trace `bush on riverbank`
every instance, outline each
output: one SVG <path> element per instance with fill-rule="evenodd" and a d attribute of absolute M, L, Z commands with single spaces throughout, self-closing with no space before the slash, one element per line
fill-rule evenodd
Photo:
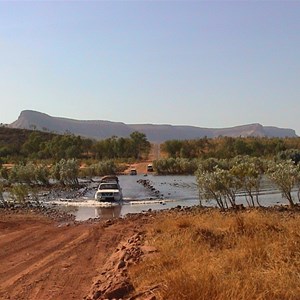
<path fill-rule="evenodd" d="M 117 173 L 118 171 L 118 167 L 113 160 L 105 160 L 94 164 L 87 166 L 81 170 L 80 169 L 80 174 L 84 177 L 102 176 L 110 174 L 113 175 Z"/>
<path fill-rule="evenodd" d="M 282 197 L 286 199 L 290 206 L 295 206 L 295 200 L 292 195 L 292 190 L 297 189 L 297 198 L 300 203 L 300 165 L 296 165 L 293 161 L 289 160 L 274 161 L 246 156 L 239 156 L 230 160 L 224 160 L 208 159 L 200 162 L 197 170 L 195 174 L 196 176 L 199 189 L 200 201 L 204 200 L 209 202 L 215 200 L 219 208 L 226 209 L 231 207 L 235 208 L 239 205 L 236 201 L 237 195 L 243 193 L 249 207 L 260 206 L 259 197 L 261 190 L 261 184 L 263 175 L 267 176 L 282 194 Z"/>
<path fill-rule="evenodd" d="M 77 186 L 79 185 L 78 179 L 79 171 L 79 165 L 78 161 L 74 159 L 70 159 L 66 160 L 62 158 L 59 162 L 52 166 L 52 170 L 51 174 L 53 178 L 60 182 L 62 185 Z"/>
<path fill-rule="evenodd" d="M 139 290 L 151 287 L 158 286 L 158 290 L 153 290 L 156 299 L 172 300 L 195 299 L 201 300 L 216 299 L 250 300 L 255 299 L 300 299 L 299 279 L 298 275 L 300 271 L 300 253 L 299 249 L 300 239 L 297 229 L 300 225 L 300 214 L 296 212 L 276 212 L 256 210 L 234 213 L 221 213 L 216 210 L 210 210 L 205 212 L 186 215 L 180 215 L 175 213 L 155 219 L 154 224 L 148 227 L 147 234 L 147 243 L 159 251 L 131 269 L 130 275 L 134 282 L 134 286 Z"/>
<path fill-rule="evenodd" d="M 5 175 L 9 181 L 9 182 L 14 183 L 24 183 L 30 185 L 34 184 L 49 185 L 49 181 L 50 171 L 47 165 L 40 164 L 38 165 L 33 163 L 33 162 L 29 162 L 26 164 L 18 164 L 14 165 L 10 171 L 6 171 Z"/>
<path fill-rule="evenodd" d="M 299 162 L 300 157 L 299 153 L 300 147 L 300 138 L 284 138 L 254 137 L 231 137 L 221 136 L 217 138 L 208 138 L 206 137 L 198 139 L 180 140 L 168 140 L 161 144 L 162 151 L 169 157 L 177 158 L 200 159 L 215 158 L 219 159 L 224 158 L 229 159 L 239 155 L 248 155 L 254 157 L 260 157 L 267 158 L 274 157 L 277 155 L 291 158 L 291 154 L 293 153 L 292 157 L 297 157 Z M 297 152 L 297 156 L 293 155 Z"/>
<path fill-rule="evenodd" d="M 32 162 L 25 163 L 21 163 L 13 165 L 11 169 L 3 168 L 1 170 L 1 177 L 5 180 L 10 184 L 24 184 L 32 186 L 35 185 L 46 186 L 50 186 L 49 180 L 51 179 L 56 181 L 63 185 L 70 186 L 78 186 L 79 164 L 77 160 L 73 159 L 62 159 L 51 166 L 44 164 L 36 164 Z"/>
<path fill-rule="evenodd" d="M 155 172 L 159 175 L 173 175 L 190 174 L 194 174 L 194 173 L 197 169 L 197 160 L 192 160 L 180 158 L 169 158 L 167 159 L 163 159 L 155 160 L 153 163 L 153 167 Z"/>

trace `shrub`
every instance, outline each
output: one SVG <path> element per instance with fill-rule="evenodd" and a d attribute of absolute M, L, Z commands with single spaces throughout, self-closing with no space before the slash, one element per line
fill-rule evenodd
<path fill-rule="evenodd" d="M 12 200 L 17 202 L 21 204 L 25 204 L 26 203 L 26 199 L 28 196 L 28 186 L 21 184 L 17 184 L 12 187 L 10 191 L 10 196 Z"/>
<path fill-rule="evenodd" d="M 290 160 L 286 160 L 288 161 L 283 161 L 279 163 L 271 163 L 270 161 L 269 167 L 267 171 L 267 174 L 269 177 L 279 189 L 281 192 L 283 197 L 287 199 L 290 205 L 290 206 L 294 206 L 294 201 L 291 194 L 292 190 L 292 189 L 299 180 L 299 168 Z"/>
<path fill-rule="evenodd" d="M 296 149 L 287 149 L 289 150 L 285 150 L 278 153 L 276 157 L 278 161 L 279 160 L 291 160 L 296 164 L 298 164 L 300 160 L 300 150 Z"/>
<path fill-rule="evenodd" d="M 228 208 L 229 206 L 236 207 L 236 196 L 237 192 L 242 190 L 245 194 L 247 202 L 249 206 L 255 206 L 254 200 L 254 196 L 257 204 L 260 205 L 258 198 L 260 190 L 260 184 L 263 172 L 263 163 L 260 159 L 247 156 L 239 156 L 229 161 L 225 160 L 208 159 L 200 162 L 196 175 L 200 194 L 206 201 L 215 200 L 221 209 Z"/>
<path fill-rule="evenodd" d="M 72 159 L 64 160 L 66 159 L 62 159 L 52 167 L 52 171 L 51 173 L 54 179 L 58 180 L 61 184 L 65 185 L 69 185 L 78 186 L 79 184 L 78 179 L 79 169 L 79 165 L 76 159 Z"/>
<path fill-rule="evenodd" d="M 2 206 L 6 207 L 4 206 L 7 206 L 7 204 L 5 200 L 4 199 L 3 194 L 4 188 L 2 183 L 0 183 L 0 207 Z"/>
<path fill-rule="evenodd" d="M 156 160 L 153 162 L 153 166 L 154 170 L 157 174 L 165 175 L 172 174 L 170 175 L 190 174 L 194 174 L 197 169 L 197 161 L 183 158 L 169 158 L 167 159 L 162 159 Z"/>
<path fill-rule="evenodd" d="M 93 176 L 102 176 L 110 174 L 116 174 L 117 170 L 117 167 L 113 160 L 107 160 L 105 161 L 101 161 L 95 164 L 93 164 L 89 166 L 84 169 L 83 174 L 86 176 L 92 177 Z"/>
<path fill-rule="evenodd" d="M 8 172 L 8 178 L 10 182 L 14 183 L 18 182 L 19 183 L 24 183 L 29 185 L 34 184 L 43 184 L 48 185 L 49 183 L 49 170 L 47 166 L 45 165 L 36 165 L 31 162 L 26 163 L 28 164 L 20 164 L 14 165 L 12 169 Z M 5 172 L 4 175 L 6 175 Z"/>

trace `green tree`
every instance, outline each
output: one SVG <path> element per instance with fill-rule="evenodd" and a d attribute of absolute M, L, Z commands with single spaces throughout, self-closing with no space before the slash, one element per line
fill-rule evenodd
<path fill-rule="evenodd" d="M 151 148 L 151 144 L 150 143 L 147 139 L 145 134 L 137 131 L 135 131 L 130 134 L 130 137 L 132 141 L 133 150 L 134 158 L 138 159 L 142 158 L 143 154 L 145 156 L 148 156 L 149 153 Z"/>
<path fill-rule="evenodd" d="M 49 141 L 44 144 L 43 147 L 42 155 L 45 157 L 53 158 L 59 160 L 63 158 L 67 159 L 72 158 L 79 158 L 81 155 L 83 151 L 83 143 L 81 137 L 72 135 L 59 135 L 55 136 Z"/>
<path fill-rule="evenodd" d="M 245 139 L 240 138 L 236 138 L 234 142 L 234 154 L 237 155 L 247 155 L 251 154 L 251 150 L 247 143 Z"/>
<path fill-rule="evenodd" d="M 28 157 L 37 157 L 37 155 L 39 152 L 41 148 L 41 143 L 42 145 L 43 140 L 40 133 L 36 131 L 33 131 L 29 136 L 27 140 L 22 146 L 21 150 L 22 154 L 23 154 Z"/>
<path fill-rule="evenodd" d="M 296 164 L 298 164 L 300 160 L 300 150 L 296 149 L 289 149 L 287 150 L 281 151 L 277 154 L 276 158 L 279 160 L 286 160 L 290 159 L 291 160 Z"/>
<path fill-rule="evenodd" d="M 171 140 L 164 142 L 161 147 L 162 147 L 162 150 L 168 153 L 168 156 L 174 158 L 178 157 L 181 151 L 182 146 L 183 142 L 184 141 L 174 140 Z"/>

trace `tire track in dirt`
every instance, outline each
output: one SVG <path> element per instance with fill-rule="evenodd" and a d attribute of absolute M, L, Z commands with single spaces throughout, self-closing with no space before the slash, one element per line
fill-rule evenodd
<path fill-rule="evenodd" d="M 117 220 L 108 225 L 104 223 L 77 224 L 58 228 L 57 223 L 42 219 L 32 220 L 25 215 L 14 220 L 7 220 L 9 224 L 0 237 L 0 299 L 28 299 L 32 300 L 39 299 L 45 300 L 52 299 L 81 299 L 89 292 L 94 277 L 98 274 L 108 258 L 114 251 L 119 243 L 130 236 L 141 228 L 141 224 L 132 220 Z M 1 252 L 1 245 L 5 245 L 5 252 Z M 0 222 L 6 222 L 5 218 Z"/>
<path fill-rule="evenodd" d="M 23 254 L 24 250 L 27 253 L 24 256 L 24 260 L 19 263 L 27 263 L 31 260 L 40 257 L 41 253 L 46 252 L 47 249 L 53 244 L 53 247 L 58 247 L 60 246 L 52 242 L 54 241 L 53 233 L 58 231 L 54 226 L 46 226 L 46 228 L 39 228 L 39 230 L 36 230 L 37 227 L 33 228 L 32 232 L 28 232 L 28 234 L 23 231 L 19 231 L 19 237 L 17 234 L 14 236 L 14 240 L 9 239 L 8 242 L 5 238 L 5 242 L 0 244 L 1 249 L 0 254 L 0 259 L 5 258 L 2 264 L 4 264 L 9 261 L 18 261 L 17 257 Z M 73 238 L 68 235 L 64 238 L 66 239 L 61 241 L 61 243 L 65 243 Z M 15 268 L 18 265 L 14 264 Z"/>
<path fill-rule="evenodd" d="M 70 237 L 66 240 L 61 241 L 59 245 L 55 245 L 49 248 L 45 245 L 46 251 L 37 256 L 34 256 L 29 260 L 25 262 L 18 265 L 14 268 L 2 275 L 3 277 L 0 284 L 0 289 L 8 289 L 12 286 L 14 286 L 16 282 L 24 277 L 29 274 L 35 275 L 50 266 L 51 267 L 55 262 L 63 257 L 68 252 L 73 251 L 77 244 L 82 238 L 82 236 L 86 236 L 88 234 L 84 233 L 78 237 L 74 239 L 70 238 Z M 28 246 L 31 247 L 31 245 Z"/>
<path fill-rule="evenodd" d="M 5 247 L 10 245 L 12 241 L 14 241 L 17 237 L 21 243 L 22 240 L 26 240 L 28 235 L 32 233 L 35 229 L 37 227 L 32 226 L 34 227 L 23 229 L 16 229 L 17 231 L 5 234 L 3 230 L 0 235 L 0 244 L 1 250 L 0 255 L 2 254 L 3 250 Z M 5 240 L 4 238 L 5 236 Z"/>

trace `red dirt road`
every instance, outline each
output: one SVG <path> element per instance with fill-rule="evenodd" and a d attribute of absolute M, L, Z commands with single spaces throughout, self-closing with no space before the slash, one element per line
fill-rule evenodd
<path fill-rule="evenodd" d="M 6 214 L 0 213 L 0 299 L 71 299 L 82 299 L 89 293 L 94 277 L 100 272 L 101 268 L 120 242 L 127 239 L 134 234 L 141 231 L 143 220 L 136 218 L 114 221 L 112 225 L 108 226 L 104 223 L 93 223 L 61 225 L 44 217 L 33 214 Z"/>

